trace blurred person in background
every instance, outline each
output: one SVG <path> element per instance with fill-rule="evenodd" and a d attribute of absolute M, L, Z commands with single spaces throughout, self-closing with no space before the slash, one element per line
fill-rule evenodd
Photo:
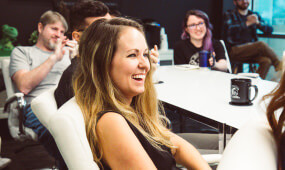
<path fill-rule="evenodd" d="M 249 5 L 249 0 L 233 0 L 233 2 L 236 7 L 234 10 L 227 11 L 224 15 L 224 27 L 223 36 L 228 49 L 230 58 L 234 61 L 245 62 L 245 63 L 250 62 L 258 63 L 259 65 L 257 72 L 263 80 L 265 79 L 271 65 L 275 66 L 275 71 L 279 71 L 282 70 L 282 62 L 278 58 L 275 52 L 265 43 L 261 41 L 258 41 L 257 32 L 257 28 L 265 34 L 272 34 L 273 30 L 272 26 L 266 24 L 259 14 L 248 9 Z"/>
<path fill-rule="evenodd" d="M 199 66 L 199 51 L 207 51 L 214 56 L 216 61 L 214 62 L 212 57 L 208 60 L 212 69 L 223 71 L 227 71 L 227 65 L 225 56 L 225 52 L 222 44 L 218 40 L 213 40 L 212 35 L 212 26 L 206 13 L 202 11 L 198 10 L 191 10 L 187 12 L 183 21 L 183 32 L 181 36 L 182 40 L 176 43 L 174 50 L 174 64 L 187 64 Z"/>

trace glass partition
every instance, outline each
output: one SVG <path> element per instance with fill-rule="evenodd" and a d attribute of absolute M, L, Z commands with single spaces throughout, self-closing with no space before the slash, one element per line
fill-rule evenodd
<path fill-rule="evenodd" d="M 283 0 L 253 0 L 252 7 L 253 11 L 255 11 L 259 13 L 265 21 L 267 23 L 273 26 L 274 30 L 273 34 L 284 35 L 285 35 L 285 1 Z"/>

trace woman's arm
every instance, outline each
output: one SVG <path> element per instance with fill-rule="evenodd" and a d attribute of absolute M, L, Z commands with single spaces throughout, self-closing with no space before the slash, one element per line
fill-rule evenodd
<path fill-rule="evenodd" d="M 213 68 L 221 71 L 225 71 L 226 73 L 227 69 L 227 61 L 225 59 L 221 59 L 217 61 L 216 62 Z"/>
<path fill-rule="evenodd" d="M 129 126 L 126 120 L 120 115 L 116 113 L 110 112 L 103 115 L 98 122 L 96 129 L 103 151 L 103 157 L 104 161 L 108 164 L 111 169 L 156 169 L 154 164 L 135 135 Z"/>
<path fill-rule="evenodd" d="M 172 153 L 177 163 L 181 164 L 182 165 L 188 169 L 203 170 L 209 170 L 211 169 L 207 163 L 200 154 L 194 146 L 189 143 L 185 140 L 178 136 L 174 134 L 172 134 L 171 138 L 171 142 L 178 148 L 172 149 Z"/>
<path fill-rule="evenodd" d="M 213 54 L 215 57 L 216 61 L 213 68 L 221 71 L 225 71 L 226 73 L 227 69 L 227 63 L 225 53 L 225 49 L 221 43 L 220 41 L 214 40 L 213 41 L 213 47 L 215 52 L 213 52 Z"/>

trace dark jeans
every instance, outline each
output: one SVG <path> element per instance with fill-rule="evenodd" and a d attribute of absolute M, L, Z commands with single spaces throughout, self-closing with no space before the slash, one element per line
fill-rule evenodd
<path fill-rule="evenodd" d="M 44 127 L 35 115 L 32 110 L 30 106 L 31 105 L 27 105 L 24 110 L 24 126 L 32 129 L 38 136 L 39 141 L 44 147 L 48 152 L 48 153 L 56 159 L 58 166 L 59 169 L 67 169 L 67 167 L 61 155 L 53 138 L 49 131 Z"/>
<path fill-rule="evenodd" d="M 276 68 L 280 62 L 277 55 L 275 53 L 267 44 L 261 41 L 256 41 L 258 42 L 248 43 L 232 47 L 230 52 L 230 56 L 233 61 L 245 62 L 254 62 L 259 64 L 259 66 L 257 72 L 260 76 L 261 78 L 265 79 L 271 65 L 272 65 Z"/>

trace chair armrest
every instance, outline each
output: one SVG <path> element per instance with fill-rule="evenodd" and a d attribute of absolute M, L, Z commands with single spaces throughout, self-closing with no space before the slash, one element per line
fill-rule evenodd
<path fill-rule="evenodd" d="M 206 161 L 208 164 L 219 163 L 222 157 L 222 155 L 220 154 L 203 154 L 202 156 Z"/>
<path fill-rule="evenodd" d="M 24 98 L 24 94 L 22 93 L 16 93 L 14 94 L 9 98 L 6 100 L 4 107 L 4 112 L 9 112 L 10 107 L 9 107 L 12 102 L 16 101 L 18 102 L 17 105 L 19 105 L 24 106 L 25 104 Z"/>

